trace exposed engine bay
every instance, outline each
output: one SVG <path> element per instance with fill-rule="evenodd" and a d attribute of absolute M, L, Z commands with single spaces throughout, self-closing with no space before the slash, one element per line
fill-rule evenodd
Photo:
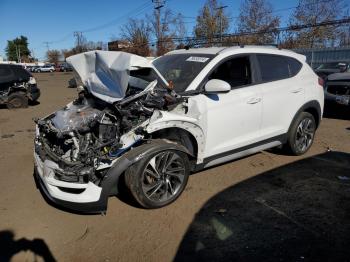
<path fill-rule="evenodd" d="M 77 183 L 98 182 L 104 175 L 107 169 L 112 165 L 113 161 L 131 148 L 150 137 L 144 129 L 155 110 L 170 110 L 180 104 L 185 100 L 170 87 L 165 85 L 154 73 L 151 68 L 140 68 L 129 72 L 129 78 L 124 98 L 112 103 L 107 102 L 93 95 L 88 88 L 82 86 L 78 87 L 79 91 L 78 98 L 60 110 L 42 119 L 35 120 L 37 127 L 35 151 L 43 161 L 48 159 L 57 164 L 59 168 L 55 170 L 55 178 L 62 181 Z"/>
<path fill-rule="evenodd" d="M 60 168 L 56 173 L 56 178 L 65 182 L 85 183 L 89 181 L 98 181 L 103 175 L 103 167 L 109 167 L 112 161 L 143 139 L 147 138 L 147 134 L 143 131 L 142 124 L 148 120 L 156 109 L 167 110 L 172 107 L 183 101 L 183 99 L 170 89 L 165 89 L 156 85 L 156 81 L 153 81 L 144 91 L 136 92 L 134 88 L 130 87 L 127 93 L 134 93 L 128 96 L 123 100 L 112 105 L 105 102 L 94 97 L 85 90 L 81 91 L 77 99 L 62 109 L 47 117 L 40 120 L 36 120 L 38 131 L 37 142 L 38 148 L 36 148 L 40 156 L 45 159 L 50 159 L 58 164 Z M 123 135 L 131 131 L 133 130 L 134 141 L 123 139 Z"/>

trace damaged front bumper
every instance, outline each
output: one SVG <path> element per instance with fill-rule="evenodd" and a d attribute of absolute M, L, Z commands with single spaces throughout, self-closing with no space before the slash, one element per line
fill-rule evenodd
<path fill-rule="evenodd" d="M 104 194 L 102 194 L 103 188 L 96 185 L 90 182 L 84 184 L 80 183 L 63 182 L 55 178 L 55 169 L 58 167 L 57 164 L 49 160 L 42 161 L 37 153 L 35 151 L 34 153 L 35 168 L 34 173 L 37 185 L 46 198 L 50 202 L 55 205 L 71 210 L 87 213 L 97 213 L 106 211 L 107 205 L 108 197 L 104 197 Z"/>

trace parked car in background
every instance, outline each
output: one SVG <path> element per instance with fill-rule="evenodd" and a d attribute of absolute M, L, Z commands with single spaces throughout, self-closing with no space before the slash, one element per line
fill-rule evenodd
<path fill-rule="evenodd" d="M 30 72 L 35 73 L 33 72 L 37 72 L 35 71 L 41 66 L 35 65 L 37 66 L 33 66 L 30 68 Z"/>
<path fill-rule="evenodd" d="M 53 72 L 55 71 L 55 67 L 52 65 L 43 65 L 45 66 L 40 66 L 35 69 L 35 72 L 39 73 L 44 72 Z"/>
<path fill-rule="evenodd" d="M 40 90 L 38 89 L 36 81 L 34 77 L 26 70 L 22 66 L 16 65 L 4 64 L 0 64 L 0 104 L 6 104 L 9 109 L 23 107 L 27 107 L 28 103 L 28 100 L 35 101 L 39 98 L 40 94 Z"/>
<path fill-rule="evenodd" d="M 340 73 L 350 71 L 349 64 L 344 62 L 333 62 L 329 63 L 324 63 L 315 69 L 315 73 L 323 79 L 326 79 L 328 75 L 335 73 Z"/>
<path fill-rule="evenodd" d="M 32 72 L 32 70 L 33 66 L 26 66 L 25 68 L 28 72 Z"/>
<path fill-rule="evenodd" d="M 241 47 L 217 47 L 173 51 L 152 61 L 136 55 L 120 52 L 93 51 L 68 57 L 79 79 L 79 97 L 62 109 L 44 118 L 36 120 L 36 135 L 34 143 L 35 175 L 39 186 L 48 199 L 60 206 L 83 212 L 104 212 L 107 206 L 108 197 L 118 193 L 118 187 L 126 186 L 140 205 L 146 208 L 160 208 L 176 200 L 184 190 L 190 173 L 277 146 L 284 146 L 292 155 L 303 155 L 311 146 L 323 114 L 324 94 L 322 82 L 306 62 L 306 57 L 290 51 L 266 47 L 245 46 Z"/>
<path fill-rule="evenodd" d="M 344 73 L 336 73 L 328 75 L 328 76 L 325 82 L 325 102 L 330 105 L 339 105 L 344 106 L 350 108 L 350 72 L 346 72 Z"/>
<path fill-rule="evenodd" d="M 73 71 L 73 70 L 72 66 L 68 63 L 63 63 L 59 65 L 59 71 L 62 72 L 68 72 Z"/>

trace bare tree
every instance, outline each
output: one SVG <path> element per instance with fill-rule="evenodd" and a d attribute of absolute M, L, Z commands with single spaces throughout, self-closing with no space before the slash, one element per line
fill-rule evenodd
<path fill-rule="evenodd" d="M 84 49 L 88 50 L 86 51 L 97 50 L 102 50 L 103 48 L 103 42 L 99 41 L 97 42 L 91 41 L 87 41 L 84 46 Z"/>
<path fill-rule="evenodd" d="M 340 34 L 340 41 L 339 45 L 342 46 L 349 46 L 350 44 L 350 26 L 346 26 L 348 27 L 343 27 Z"/>
<path fill-rule="evenodd" d="M 56 65 L 57 65 L 60 59 L 61 55 L 60 51 L 58 50 L 48 50 L 46 53 L 46 55 L 48 62 L 52 63 Z"/>
<path fill-rule="evenodd" d="M 289 19 L 289 25 L 293 25 L 314 24 L 338 19 L 343 17 L 346 11 L 347 7 L 344 0 L 330 0 L 326 1 L 304 0 L 299 0 L 299 4 Z M 342 33 L 341 27 L 336 25 L 327 26 L 307 28 L 294 32 L 290 33 L 288 40 L 294 44 L 294 47 L 310 48 L 315 47 L 333 46 L 339 44 Z"/>
<path fill-rule="evenodd" d="M 223 8 L 221 8 L 217 0 L 207 0 L 204 5 L 202 9 L 200 9 L 199 13 L 196 19 L 196 24 L 194 30 L 195 36 L 198 38 L 205 38 L 209 44 L 213 43 L 214 37 L 227 32 L 229 28 L 229 17 L 225 12 Z"/>
<path fill-rule="evenodd" d="M 149 44 L 150 34 L 150 27 L 144 19 L 129 19 L 127 23 L 121 28 L 123 40 L 126 40 L 123 45 L 125 51 L 139 55 L 144 56 L 149 56 L 150 52 Z"/>
<path fill-rule="evenodd" d="M 74 54 L 72 50 L 73 49 L 63 49 L 62 48 L 61 53 L 65 61 L 66 59 L 66 58 L 70 57 L 68 56 L 74 55 Z"/>
<path fill-rule="evenodd" d="M 271 4 L 266 0 L 246 0 L 241 4 L 240 11 L 238 22 L 238 32 L 244 35 L 245 33 L 250 32 L 256 32 L 256 34 L 249 34 L 244 36 L 240 38 L 240 42 L 244 42 L 246 44 L 263 44 L 274 43 L 275 41 L 276 34 L 274 30 L 279 27 L 280 22 L 280 18 L 273 14 L 273 9 Z"/>
<path fill-rule="evenodd" d="M 178 13 L 173 20 L 174 26 L 174 36 L 178 39 L 176 48 L 179 49 L 183 48 L 185 47 L 187 43 L 183 40 L 187 35 L 187 30 L 184 21 L 184 16 L 180 13 Z"/>
<path fill-rule="evenodd" d="M 178 18 L 174 17 L 172 13 L 168 8 L 164 12 L 160 12 L 160 9 L 154 10 L 154 11 L 152 16 L 147 16 L 147 20 L 149 21 L 152 34 L 156 37 L 156 56 L 160 56 L 169 51 L 175 49 L 175 45 L 173 39 L 177 34 L 176 22 Z"/>

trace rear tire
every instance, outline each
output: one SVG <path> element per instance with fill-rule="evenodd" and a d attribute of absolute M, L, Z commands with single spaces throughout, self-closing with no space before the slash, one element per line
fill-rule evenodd
<path fill-rule="evenodd" d="M 163 207 L 175 201 L 182 193 L 187 183 L 190 172 L 190 166 L 187 154 L 176 150 L 165 150 L 160 152 L 152 153 L 142 159 L 127 169 L 125 176 L 125 181 L 131 192 L 131 193 L 138 203 L 145 208 L 151 209 Z"/>
<path fill-rule="evenodd" d="M 24 92 L 17 92 L 9 95 L 8 99 L 7 104 L 8 109 L 25 108 L 28 107 L 28 99 Z"/>
<path fill-rule="evenodd" d="M 290 153 L 293 155 L 301 155 L 307 152 L 313 143 L 316 130 L 316 123 L 313 115 L 307 112 L 302 112 L 295 120 L 292 125 L 288 134 L 288 139 L 285 148 Z"/>

